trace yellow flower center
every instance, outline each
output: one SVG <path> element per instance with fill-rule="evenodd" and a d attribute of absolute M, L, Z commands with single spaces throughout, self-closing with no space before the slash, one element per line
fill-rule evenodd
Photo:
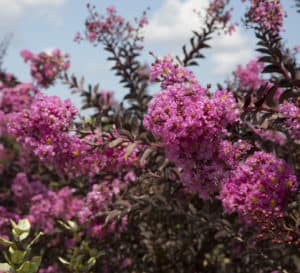
<path fill-rule="evenodd" d="M 258 202 L 258 198 L 255 196 L 253 196 L 252 195 L 251 200 L 254 204 L 257 204 Z"/>
<path fill-rule="evenodd" d="M 225 94 L 221 96 L 221 100 L 223 101 L 227 99 L 229 97 L 227 96 L 229 95 Z"/>
<path fill-rule="evenodd" d="M 80 150 L 79 149 L 75 149 L 73 153 L 75 156 L 79 156 L 80 154 Z"/>
<path fill-rule="evenodd" d="M 289 180 L 287 181 L 285 182 L 287 183 L 285 183 L 288 188 L 292 187 L 293 185 L 293 181 Z"/>
<path fill-rule="evenodd" d="M 271 181 L 273 184 L 277 184 L 278 182 L 278 178 L 274 177 L 273 178 L 272 176 Z"/>
<path fill-rule="evenodd" d="M 177 74 L 178 77 L 180 78 L 184 76 L 184 71 L 183 70 L 179 70 Z"/>
<path fill-rule="evenodd" d="M 227 154 L 230 152 L 230 148 L 229 147 L 225 147 L 224 149 L 224 153 Z"/>
<path fill-rule="evenodd" d="M 258 187 L 261 192 L 264 192 L 265 190 L 265 188 L 261 183 Z"/>
<path fill-rule="evenodd" d="M 166 74 L 167 74 L 171 71 L 170 70 L 168 67 L 164 67 L 163 69 L 163 73 Z"/>
<path fill-rule="evenodd" d="M 273 207 L 277 204 L 276 203 L 275 199 L 271 199 L 269 203 L 271 207 Z"/>

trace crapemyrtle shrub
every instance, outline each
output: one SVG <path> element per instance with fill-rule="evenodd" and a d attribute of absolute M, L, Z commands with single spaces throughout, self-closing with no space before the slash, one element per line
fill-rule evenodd
<path fill-rule="evenodd" d="M 194 13 L 203 21 L 202 28 L 192 31 L 189 44 L 183 45 L 181 54 L 157 57 L 152 51 L 153 63 L 146 66 L 141 57 L 143 50 L 143 29 L 148 22 L 146 11 L 132 21 L 121 16 L 114 6 L 108 6 L 104 13 L 99 13 L 94 5 L 87 4 L 88 15 L 82 32 L 76 33 L 74 41 L 79 44 L 86 42 L 105 50 L 116 77 L 127 91 L 119 102 L 111 91 L 87 84 L 84 79 L 69 73 L 70 57 L 57 49 L 51 52 L 33 53 L 26 49 L 20 55 L 29 66 L 32 82 L 21 82 L 12 74 L 0 67 L 0 246 L 3 251 L 11 238 L 15 240 L 25 231 L 20 227 L 10 235 L 12 221 L 30 222 L 32 237 L 40 235 L 31 251 L 33 256 L 42 257 L 39 273 L 145 272 L 204 273 L 291 273 L 300 271 L 299 255 L 300 237 L 300 198 L 299 189 L 300 167 L 300 70 L 296 60 L 297 49 L 287 49 L 282 41 L 283 21 L 286 14 L 281 0 L 244 0 L 247 10 L 241 23 L 255 33 L 257 40 L 257 57 L 244 66 L 238 65 L 230 79 L 214 88 L 199 81 L 190 67 L 199 64 L 215 33 L 229 36 L 237 26 L 231 22 L 231 8 L 229 0 L 212 0 L 206 10 L 206 14 Z M 81 109 L 77 109 L 70 101 L 45 93 L 45 89 L 60 82 L 71 92 L 82 97 Z M 21 268 L 27 258 L 18 256 L 18 260 L 8 261 L 18 272 L 29 273 L 31 269 Z M 0 64 L 7 48 L 5 40 L 1 45 Z M 0 253 L 0 271 L 4 271 L 2 261 L 8 260 Z M 149 88 L 157 88 L 152 98 Z M 81 114 L 87 108 L 90 118 Z M 15 253 L 16 249 L 9 248 L 9 253 Z M 23 248 L 22 242 L 17 242 L 18 247 Z"/>

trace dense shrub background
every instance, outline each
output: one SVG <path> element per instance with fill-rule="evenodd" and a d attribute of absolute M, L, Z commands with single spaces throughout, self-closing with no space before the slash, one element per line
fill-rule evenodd
<path fill-rule="evenodd" d="M 148 22 L 146 11 L 132 22 L 119 15 L 114 6 L 108 6 L 106 12 L 97 12 L 96 7 L 87 4 L 88 16 L 84 25 L 84 32 L 75 34 L 75 43 L 87 42 L 108 52 L 112 70 L 127 92 L 121 102 L 115 99 L 113 93 L 87 83 L 83 78 L 69 74 L 71 56 L 56 49 L 51 52 L 34 53 L 27 49 L 23 50 L 20 57 L 29 65 L 33 82 L 20 82 L 13 74 L 6 71 L 3 63 L 9 39 L 2 42 L 0 50 L 0 224 L 1 248 L 10 254 L 0 254 L 0 261 L 6 262 L 12 272 L 31 273 L 86 272 L 243 272 L 300 272 L 299 238 L 300 218 L 299 188 L 300 164 L 300 68 L 295 60 L 300 48 L 288 49 L 282 41 L 283 17 L 287 16 L 279 0 L 246 0 L 247 10 L 241 24 L 255 32 L 257 43 L 257 57 L 245 66 L 238 65 L 231 80 L 218 84 L 217 90 L 199 83 L 190 68 L 201 62 L 214 34 L 229 35 L 236 29 L 231 20 L 231 8 L 229 0 L 212 0 L 204 15 L 194 12 L 203 22 L 202 28 L 192 32 L 190 39 L 178 55 L 157 57 L 160 52 L 151 52 L 153 63 L 146 66 L 140 58 L 143 47 L 143 28 Z M 62 82 L 64 86 L 82 97 L 81 109 L 77 109 L 69 100 L 45 94 L 45 89 Z M 149 94 L 150 85 L 158 90 L 153 97 Z M 87 108 L 91 116 L 81 114 Z M 0 271 L 6 272 L 4 265 L 0 263 Z"/>

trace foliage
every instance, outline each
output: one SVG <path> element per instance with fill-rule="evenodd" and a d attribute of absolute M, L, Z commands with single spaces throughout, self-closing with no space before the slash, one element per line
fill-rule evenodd
<path fill-rule="evenodd" d="M 0 243 L 6 245 L 8 248 L 8 252 L 3 253 L 7 263 L 0 263 L 0 270 L 4 272 L 21 273 L 37 273 L 40 266 L 41 260 L 41 256 L 35 256 L 31 257 L 32 245 L 38 240 L 42 233 L 40 233 L 30 242 L 24 243 L 30 234 L 30 228 L 31 230 L 30 222 L 26 219 L 18 220 L 18 224 L 11 220 L 12 228 L 12 233 L 11 231 L 13 237 L 12 241 L 0 237 Z"/>
<path fill-rule="evenodd" d="M 105 50 L 113 71 L 127 91 L 121 102 L 115 99 L 112 92 L 86 83 L 84 78 L 69 74 L 69 56 L 57 50 L 35 54 L 27 50 L 22 51 L 22 56 L 30 65 L 32 83 L 21 82 L 13 75 L 1 70 L 0 77 L 0 232 L 9 251 L 0 256 L 8 262 L 1 265 L 5 272 L 37 272 L 42 257 L 39 273 L 82 272 L 166 272 L 271 273 L 300 271 L 299 240 L 300 204 L 299 200 L 300 156 L 300 70 L 296 60 L 297 51 L 285 48 L 281 36 L 285 13 L 280 1 L 250 0 L 243 22 L 256 33 L 258 57 L 245 66 L 239 65 L 233 73 L 232 79 L 214 89 L 198 82 L 196 76 L 188 67 L 198 65 L 215 33 L 229 36 L 236 26 L 230 22 L 231 12 L 228 0 L 214 0 L 209 3 L 204 16 L 199 12 L 194 13 L 203 21 L 202 28 L 192 32 L 189 44 L 182 47 L 183 55 L 155 57 L 152 66 L 144 65 L 140 58 L 143 48 L 143 29 L 148 21 L 146 12 L 131 22 L 119 15 L 113 6 L 108 7 L 105 14 L 99 14 L 94 6 L 89 5 L 84 33 L 76 33 L 75 41 L 79 43 L 86 41 Z M 61 81 L 71 92 L 82 97 L 81 110 L 89 109 L 90 117 L 84 116 L 70 101 L 47 95 L 43 91 Z M 148 93 L 152 83 L 158 83 L 154 98 Z M 36 239 L 27 245 L 30 227 Z M 11 222 L 13 239 L 9 240 Z M 39 232 L 45 233 L 40 239 Z"/>

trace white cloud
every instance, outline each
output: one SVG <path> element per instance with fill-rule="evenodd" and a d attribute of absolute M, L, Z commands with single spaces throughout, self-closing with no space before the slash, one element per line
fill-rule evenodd
<path fill-rule="evenodd" d="M 255 52 L 254 49 L 255 45 L 253 41 L 247 35 L 244 31 L 243 33 L 239 27 L 231 36 L 227 35 L 223 35 L 215 38 L 212 42 L 212 47 L 210 55 L 212 59 L 214 69 L 213 74 L 220 76 L 226 76 L 230 74 L 234 70 L 238 64 L 243 64 L 247 63 L 250 59 L 254 57 Z"/>
<path fill-rule="evenodd" d="M 150 20 L 149 24 L 145 30 L 145 37 L 150 43 L 163 42 L 171 43 L 175 41 L 182 41 L 189 37 L 192 30 L 199 29 L 201 22 L 199 18 L 195 15 L 193 9 L 200 10 L 207 6 L 209 0 L 187 0 L 183 1 L 177 0 L 166 0 L 160 9 L 154 14 Z"/>
<path fill-rule="evenodd" d="M 163 4 L 153 15 L 149 20 L 149 24 L 145 30 L 145 40 L 149 48 L 157 48 L 160 53 L 166 54 L 176 52 L 180 54 L 181 50 L 180 46 L 184 44 L 189 44 L 189 39 L 191 36 L 191 31 L 201 29 L 201 19 L 194 13 L 194 9 L 203 11 L 208 4 L 208 0 L 165 0 Z M 208 43 L 213 47 L 205 51 L 205 54 L 215 70 L 207 72 L 217 76 L 228 76 L 235 68 L 237 64 L 244 64 L 252 58 L 254 54 L 254 45 L 247 33 L 239 28 L 230 36 L 226 35 L 216 36 Z"/>
<path fill-rule="evenodd" d="M 51 47 L 49 47 L 43 50 L 43 52 L 47 53 L 48 55 L 52 55 L 51 54 L 55 48 Z"/>
<path fill-rule="evenodd" d="M 12 17 L 16 17 L 20 15 L 22 12 L 22 7 L 16 2 L 18 1 L 12 1 L 0 0 L 0 9 L 1 21 L 3 21 L 8 18 L 12 16 Z"/>
<path fill-rule="evenodd" d="M 5 30 L 12 30 L 21 20 L 23 16 L 27 12 L 31 12 L 30 16 L 40 14 L 40 11 L 47 10 L 50 8 L 55 8 L 59 7 L 64 4 L 65 0 L 0 0 L 0 16 L 1 20 L 0 23 L 0 27 L 5 28 Z"/>
<path fill-rule="evenodd" d="M 64 0 L 18 0 L 19 3 L 23 2 L 24 4 L 35 5 L 43 5 L 52 6 L 50 5 L 55 6 L 60 5 L 64 3 Z"/>

